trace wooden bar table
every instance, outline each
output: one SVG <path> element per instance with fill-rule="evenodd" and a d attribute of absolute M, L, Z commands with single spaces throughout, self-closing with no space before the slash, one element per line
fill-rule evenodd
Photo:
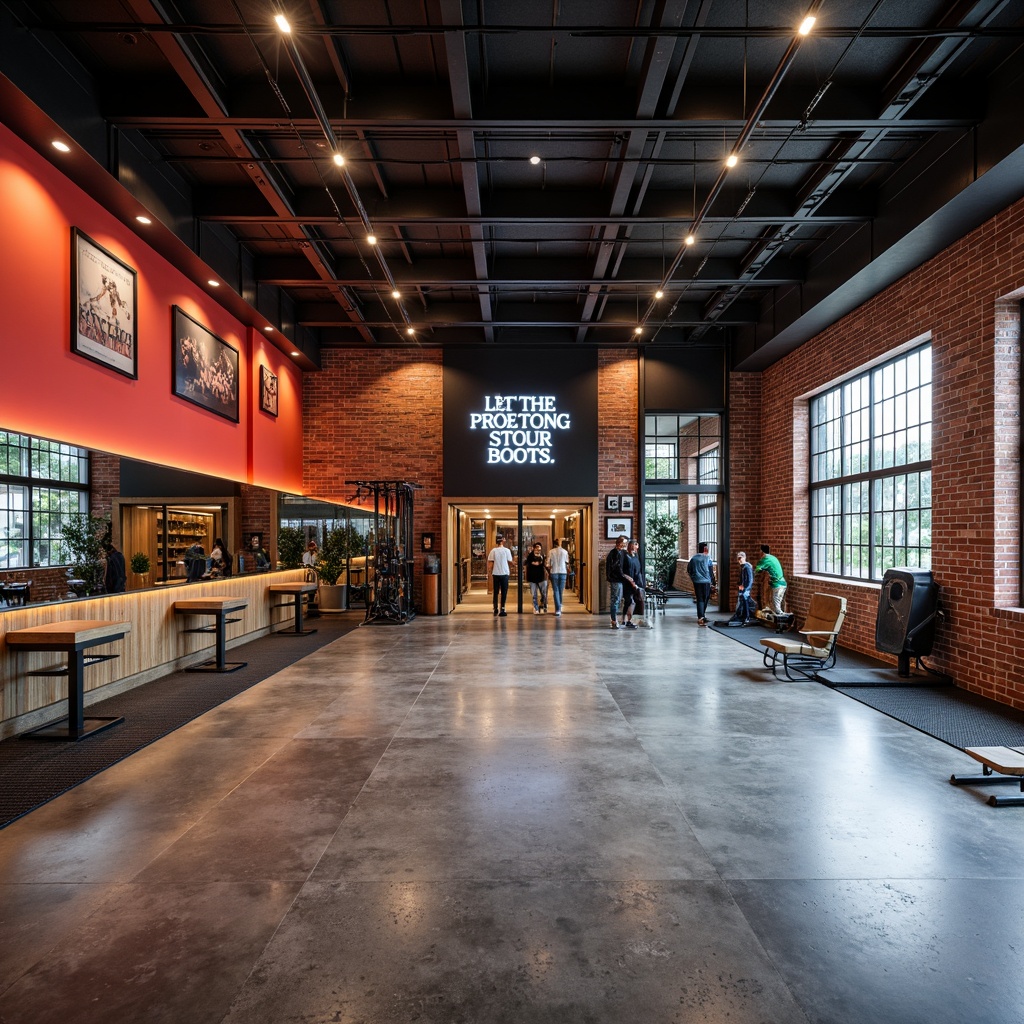
<path fill-rule="evenodd" d="M 188 671 L 233 672 L 246 666 L 247 662 L 226 663 L 226 624 L 238 622 L 241 618 L 227 618 L 229 613 L 242 610 L 248 607 L 248 600 L 240 597 L 214 598 L 188 599 L 176 601 L 173 606 L 176 615 L 205 615 L 214 617 L 214 623 L 210 625 L 185 629 L 185 633 L 215 633 L 215 659 L 189 668 Z"/>
<path fill-rule="evenodd" d="M 33 738 L 75 741 L 124 721 L 122 716 L 84 717 L 84 668 L 88 665 L 118 657 L 114 654 L 84 655 L 87 649 L 119 640 L 132 630 L 131 623 L 105 620 L 68 620 L 13 630 L 6 633 L 5 640 L 10 649 L 29 651 L 57 651 L 67 654 L 68 664 L 66 669 L 48 669 L 30 673 L 30 675 L 53 675 L 66 674 L 68 678 L 68 718 L 32 731 L 26 735 Z"/>
<path fill-rule="evenodd" d="M 313 582 L 289 582 L 291 583 L 273 584 L 269 587 L 270 593 L 293 595 L 295 610 L 295 628 L 288 630 L 276 630 L 273 635 L 285 635 L 289 636 L 302 635 L 308 635 L 316 632 L 316 629 L 303 629 L 303 600 L 306 595 L 310 595 L 310 601 L 317 588 L 317 584 Z"/>

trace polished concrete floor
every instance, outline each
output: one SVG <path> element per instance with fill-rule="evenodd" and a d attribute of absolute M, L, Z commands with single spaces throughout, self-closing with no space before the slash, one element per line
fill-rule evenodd
<path fill-rule="evenodd" d="M 673 608 L 649 631 L 611 631 L 604 616 L 420 617 L 407 626 L 360 628 L 0 832 L 0 1020 L 5 1024 L 148 1022 L 187 1024 L 593 1022 L 1016 1024 L 1024 1019 L 1024 808 L 989 808 L 982 793 L 950 787 L 948 775 L 972 767 L 965 755 L 822 686 L 773 680 L 751 649 L 692 623 L 692 609 Z"/>

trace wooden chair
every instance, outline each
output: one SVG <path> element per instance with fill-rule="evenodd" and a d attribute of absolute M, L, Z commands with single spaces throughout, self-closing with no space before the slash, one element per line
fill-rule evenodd
<path fill-rule="evenodd" d="M 803 629 L 798 631 L 802 639 L 775 636 L 761 639 L 760 643 L 765 649 L 763 657 L 765 667 L 770 668 L 774 675 L 778 676 L 779 658 L 786 677 L 790 679 L 807 678 L 815 671 L 832 667 L 836 664 L 837 648 L 836 642 L 846 615 L 847 598 L 824 594 L 813 594 Z"/>

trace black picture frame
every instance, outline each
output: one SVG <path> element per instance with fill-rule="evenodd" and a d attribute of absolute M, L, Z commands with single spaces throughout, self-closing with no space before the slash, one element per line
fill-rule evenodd
<path fill-rule="evenodd" d="M 434 550 L 434 543 L 435 535 L 432 533 L 423 533 L 421 536 L 421 550 L 425 552 L 430 552 Z"/>
<path fill-rule="evenodd" d="M 138 354 L 137 321 L 138 290 L 137 271 L 76 227 L 71 228 L 71 313 L 70 336 L 72 352 L 131 379 L 138 379 Z"/>
<path fill-rule="evenodd" d="M 634 497 L 631 495 L 620 496 L 619 507 L 620 512 L 634 512 Z"/>
<path fill-rule="evenodd" d="M 175 395 L 212 413 L 237 423 L 239 419 L 239 352 L 178 306 L 172 306 L 172 388 Z"/>
<path fill-rule="evenodd" d="M 620 499 L 618 495 L 606 495 L 606 511 L 619 511 L 620 505 L 619 506 Z"/>
<path fill-rule="evenodd" d="M 266 365 L 260 365 L 260 410 L 276 417 L 278 413 L 278 377 L 270 371 Z"/>
<path fill-rule="evenodd" d="M 632 536 L 633 516 L 611 516 L 606 519 L 606 539 L 616 539 L 621 536 L 624 536 L 628 539 Z"/>

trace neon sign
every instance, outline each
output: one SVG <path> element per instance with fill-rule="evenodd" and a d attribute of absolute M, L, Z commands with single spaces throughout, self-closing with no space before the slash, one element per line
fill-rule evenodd
<path fill-rule="evenodd" d="M 484 411 L 470 413 L 470 430 L 480 430 L 489 433 L 485 459 L 488 465 L 511 464 L 552 464 L 556 461 L 553 453 L 556 431 L 569 431 L 572 425 L 570 413 L 557 411 L 557 399 L 553 396 L 495 394 L 484 396 Z"/>

